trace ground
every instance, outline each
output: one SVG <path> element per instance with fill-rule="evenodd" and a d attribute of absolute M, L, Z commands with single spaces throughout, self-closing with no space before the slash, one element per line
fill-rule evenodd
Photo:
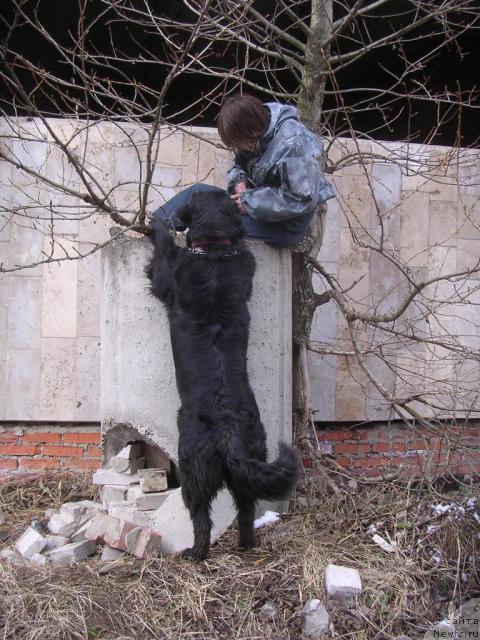
<path fill-rule="evenodd" d="M 52 566 L 45 568 L 19 567 L 0 562 L 0 639 L 5 640 L 182 640 L 293 640 L 302 638 L 302 608 L 308 598 L 320 598 L 331 612 L 332 638 L 389 640 L 402 633 L 413 639 L 424 637 L 427 628 L 447 616 L 449 603 L 480 596 L 478 553 L 480 525 L 479 487 L 470 481 L 448 485 L 414 484 L 362 484 L 331 496 L 323 486 L 297 494 L 291 514 L 283 516 L 280 523 L 259 530 L 259 547 L 243 554 L 235 546 L 236 531 L 233 527 L 213 548 L 209 560 L 196 565 L 177 557 L 121 560 L 109 566 L 107 574 L 101 569 L 107 566 L 94 556 L 72 568 Z M 45 510 L 67 501 L 96 497 L 88 478 L 73 476 L 33 478 L 20 484 L 12 480 L 0 484 L 0 530 L 9 536 L 1 545 L 10 547 L 32 518 L 43 518 Z M 357 602 L 341 607 L 328 604 L 324 588 L 324 568 L 331 562 L 358 568 L 365 588 Z M 381 536 L 397 542 L 394 554 L 383 551 L 372 541 L 373 525 Z M 272 622 L 261 617 L 261 607 L 269 600 L 278 606 L 278 616 Z"/>

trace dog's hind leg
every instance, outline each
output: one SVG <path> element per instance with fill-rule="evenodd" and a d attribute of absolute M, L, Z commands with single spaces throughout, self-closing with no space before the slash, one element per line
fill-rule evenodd
<path fill-rule="evenodd" d="M 243 499 L 237 501 L 239 534 L 239 547 L 242 549 L 252 549 L 255 545 L 254 526 L 253 528 L 254 520 L 255 503 L 252 501 Z"/>
<path fill-rule="evenodd" d="M 203 560 L 207 557 L 210 546 L 210 540 L 212 524 L 209 509 L 209 504 L 205 502 L 198 502 L 191 504 L 186 501 L 186 505 L 189 510 L 193 524 L 194 532 L 194 546 L 183 551 L 182 555 L 186 558 L 198 561 Z"/>

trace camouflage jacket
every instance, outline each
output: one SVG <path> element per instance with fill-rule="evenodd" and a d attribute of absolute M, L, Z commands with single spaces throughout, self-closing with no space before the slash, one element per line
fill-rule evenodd
<path fill-rule="evenodd" d="M 241 201 L 247 213 L 252 217 L 259 220 L 275 222 L 287 220 L 312 212 L 317 205 L 335 196 L 335 192 L 324 176 L 323 169 L 323 144 L 319 137 L 306 128 L 298 119 L 297 109 L 291 106 L 277 103 L 266 103 L 272 115 L 270 124 L 266 132 L 259 141 L 258 152 L 236 152 L 234 165 L 228 173 L 228 192 L 233 194 L 236 184 L 245 180 L 249 188 L 241 194 Z"/>

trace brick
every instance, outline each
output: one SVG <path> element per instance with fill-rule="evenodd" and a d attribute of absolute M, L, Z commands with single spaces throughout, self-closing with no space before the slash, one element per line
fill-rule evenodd
<path fill-rule="evenodd" d="M 89 458 L 103 458 L 103 451 L 100 447 L 89 445 L 87 450 L 86 457 Z"/>
<path fill-rule="evenodd" d="M 465 464 L 463 465 L 459 465 L 457 468 L 456 473 L 460 475 L 465 475 L 474 473 L 479 475 L 480 471 L 480 465 L 475 465 Z"/>
<path fill-rule="evenodd" d="M 330 441 L 340 441 L 347 440 L 351 438 L 352 431 L 329 431 L 317 430 L 318 436 L 320 440 L 325 441 L 323 440 Z"/>
<path fill-rule="evenodd" d="M 87 444 L 101 444 L 101 436 L 100 432 L 89 432 L 85 433 L 64 433 L 64 443 Z"/>
<path fill-rule="evenodd" d="M 61 457 L 72 457 L 83 456 L 83 448 L 79 447 L 53 446 L 45 446 L 43 449 L 43 454 L 52 456 Z"/>
<path fill-rule="evenodd" d="M 343 457 L 336 457 L 335 460 L 336 463 L 341 466 L 348 469 L 349 465 L 350 467 L 352 462 L 351 458 Z"/>
<path fill-rule="evenodd" d="M 26 433 L 23 437 L 23 442 L 28 442 L 51 443 L 61 443 L 61 433 L 45 432 L 32 432 L 30 433 Z"/>
<path fill-rule="evenodd" d="M 40 447 L 36 445 L 27 445 L 19 444 L 15 445 L 0 445 L 0 455 L 31 456 L 35 455 L 40 453 Z"/>
<path fill-rule="evenodd" d="M 17 459 L 15 458 L 6 458 L 4 459 L 0 459 L 0 470 L 13 470 L 17 468 Z"/>
<path fill-rule="evenodd" d="M 379 458 L 371 457 L 369 458 L 356 458 L 351 460 L 350 466 L 363 468 L 366 467 L 378 467 L 385 466 L 389 463 L 387 461 Z"/>
<path fill-rule="evenodd" d="M 19 469 L 35 469 L 54 470 L 60 468 L 60 460 L 53 458 L 36 458 L 32 459 L 24 458 L 19 461 Z"/>
<path fill-rule="evenodd" d="M 68 469 L 82 471 L 87 471 L 100 469 L 102 465 L 102 460 L 89 460 L 81 459 L 65 458 L 62 463 L 62 469 Z"/>
<path fill-rule="evenodd" d="M 364 453 L 368 453 L 370 450 L 370 444 L 358 444 L 340 443 L 335 446 L 335 453 L 351 453 L 355 454 Z"/>
<path fill-rule="evenodd" d="M 372 450 L 376 453 L 390 452 L 392 449 L 391 444 L 386 442 L 380 442 L 378 443 L 373 445 Z"/>
<path fill-rule="evenodd" d="M 12 443 L 17 443 L 18 439 L 18 435 L 16 434 L 2 432 L 4 433 L 0 433 L 0 444 L 7 443 L 11 444 Z"/>

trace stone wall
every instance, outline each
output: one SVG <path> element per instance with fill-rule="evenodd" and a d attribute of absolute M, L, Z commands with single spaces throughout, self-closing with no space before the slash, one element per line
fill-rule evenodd
<path fill-rule="evenodd" d="M 361 306 L 373 300 L 384 310 L 391 309 L 403 295 L 395 274 L 382 256 L 352 243 L 351 228 L 360 236 L 368 229 L 377 234 L 379 214 L 383 215 L 395 248 L 416 274 L 428 276 L 473 265 L 477 258 L 480 227 L 478 152 L 471 155 L 467 169 L 460 165 L 443 173 L 437 169 L 423 176 L 408 175 L 420 156 L 445 157 L 452 151 L 444 148 L 361 143 L 361 149 L 372 157 L 365 167 L 347 162 L 353 143 L 339 140 L 329 154 L 334 160 L 344 158 L 344 167 L 333 176 L 339 199 L 329 201 L 325 239 L 319 258 L 324 266 L 346 286 L 358 281 L 351 291 L 352 301 Z M 98 251 L 84 259 L 44 265 L 0 275 L 0 420 L 79 422 L 99 421 L 100 329 L 101 277 L 100 255 Z M 8 266 L 34 263 L 50 248 L 48 210 L 51 193 L 9 164 L 0 160 L 0 262 Z M 388 420 L 393 416 L 350 356 L 327 355 L 310 355 L 313 403 L 316 419 L 326 421 Z M 213 129 L 194 129 L 195 136 L 166 129 L 161 132 L 160 150 L 151 197 L 152 210 L 183 187 L 197 180 L 222 185 L 230 160 L 226 152 L 194 136 L 218 142 Z M 102 124 L 90 129 L 88 145 L 90 169 L 112 193 L 112 199 L 126 211 L 134 211 L 138 200 L 135 183 L 139 178 L 146 134 L 126 125 Z M 54 230 L 62 239 L 54 251 L 84 252 L 108 238 L 109 217 L 93 214 L 68 196 L 63 196 L 64 215 L 54 221 Z M 11 148 L 17 158 L 58 180 L 74 185 L 76 178 L 46 137 L 46 143 L 13 141 Z M 317 310 L 312 337 L 333 353 L 343 348 L 347 329 L 333 302 Z M 413 349 L 395 357 L 409 357 L 407 379 L 400 380 L 378 362 L 369 362 L 390 392 L 418 386 L 418 371 L 429 364 L 423 349 Z M 468 329 L 470 344 L 479 346 L 480 291 L 471 291 L 472 304 L 456 310 L 448 321 L 453 331 Z M 15 205 L 25 205 L 25 216 L 8 225 L 10 209 Z M 67 136 L 75 128 L 75 122 L 53 121 L 56 130 Z M 472 395 L 478 394 L 479 361 L 471 365 Z M 18 121 L 27 133 L 39 135 L 38 122 Z M 444 380 L 458 373 L 451 363 L 445 362 L 442 373 Z M 82 137 L 78 135 L 78 150 L 82 149 Z M 41 212 L 45 220 L 34 219 Z"/>

